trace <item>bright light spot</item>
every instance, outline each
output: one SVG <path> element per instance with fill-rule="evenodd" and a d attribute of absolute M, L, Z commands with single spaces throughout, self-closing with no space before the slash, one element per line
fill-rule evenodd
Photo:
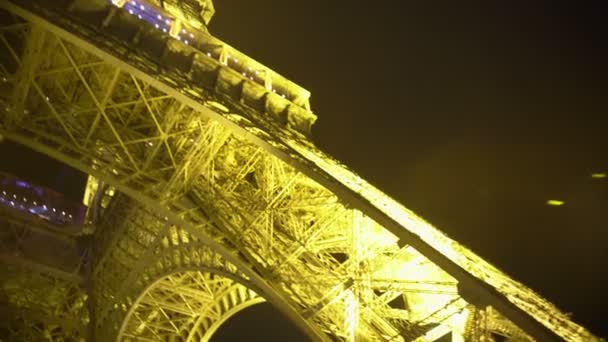
<path fill-rule="evenodd" d="M 133 10 L 129 9 L 128 12 L 131 14 L 133 14 Z"/>
<path fill-rule="evenodd" d="M 162 16 L 160 15 L 161 14 L 157 15 L 157 18 L 160 20 L 162 20 Z"/>
<path fill-rule="evenodd" d="M 190 33 L 190 37 L 193 38 L 194 38 L 194 37 L 193 33 Z"/>
<path fill-rule="evenodd" d="M 142 16 L 140 15 L 137 16 L 139 17 L 137 18 L 142 19 Z"/>
<path fill-rule="evenodd" d="M 169 21 L 168 19 L 164 22 L 169 25 L 170 23 L 170 19 Z"/>
<path fill-rule="evenodd" d="M 162 31 L 166 33 L 167 32 L 166 28 L 163 28 Z"/>
<path fill-rule="evenodd" d="M 592 178 L 597 179 L 602 179 L 607 177 L 607 174 L 605 173 L 595 173 L 591 175 Z"/>
<path fill-rule="evenodd" d="M 187 46 L 189 43 L 189 41 L 188 40 L 184 40 L 184 42 Z"/>
<path fill-rule="evenodd" d="M 548 200 L 547 203 L 548 205 L 553 206 L 560 206 L 564 205 L 564 202 L 559 200 Z"/>
<path fill-rule="evenodd" d="M 142 11 L 146 9 L 145 8 L 142 4 L 140 7 L 140 8 Z"/>
<path fill-rule="evenodd" d="M 155 26 L 158 30 L 159 26 L 158 23 L 157 25 L 156 23 Z"/>

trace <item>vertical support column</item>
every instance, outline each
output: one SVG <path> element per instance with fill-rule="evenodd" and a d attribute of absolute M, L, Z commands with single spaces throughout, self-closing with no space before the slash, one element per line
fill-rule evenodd
<path fill-rule="evenodd" d="M 469 305 L 466 310 L 468 313 L 464 323 L 463 340 L 468 341 L 489 341 L 489 333 L 487 329 L 487 313 L 485 308 L 481 309 L 473 306 L 474 305 Z"/>
<path fill-rule="evenodd" d="M 182 24 L 181 20 L 177 19 L 175 19 L 171 25 L 170 28 L 169 35 L 174 38 L 178 38 L 180 32 L 182 28 Z"/>
<path fill-rule="evenodd" d="M 355 293 L 356 289 L 356 285 L 352 290 L 347 290 L 345 297 L 345 330 L 347 338 L 346 341 L 351 342 L 355 342 L 357 329 L 359 322 L 359 304 L 358 299 Z"/>
<path fill-rule="evenodd" d="M 221 51 L 219 56 L 219 60 L 220 64 L 225 65 L 229 64 L 228 63 L 228 59 L 229 55 L 228 52 L 228 48 L 224 45 L 223 47 L 222 45 Z"/>
<path fill-rule="evenodd" d="M 263 71 L 264 73 L 264 86 L 267 91 L 273 91 L 272 73 L 271 72 L 271 71 L 267 69 Z"/>
<path fill-rule="evenodd" d="M 36 72 L 42 60 L 46 55 L 45 46 L 47 45 L 46 34 L 40 27 L 32 24 L 26 38 L 26 45 L 22 56 L 13 55 L 15 59 L 21 57 L 21 59 L 17 60 L 18 68 L 15 76 L 15 80 L 19 80 L 15 85 L 12 95 L 14 110 L 9 113 L 8 123 L 15 123 L 19 121 L 27 114 L 25 104 L 28 98 L 31 86 L 35 79 Z"/>
<path fill-rule="evenodd" d="M 86 333 L 88 341 L 95 341 L 95 329 L 97 322 L 97 317 L 95 297 L 95 289 L 93 275 L 94 267 L 93 263 L 90 259 L 92 253 L 92 249 L 89 249 L 88 259 L 85 266 L 85 280 L 84 285 L 87 295 L 86 304 L 89 316 L 89 320 Z M 92 239 L 92 236 L 87 236 L 87 243 L 91 243 Z"/>
<path fill-rule="evenodd" d="M 457 314 L 455 314 L 451 320 L 452 326 L 452 342 L 465 342 L 465 336 L 467 324 L 469 317 L 469 310 L 470 309 L 466 308 Z"/>
<path fill-rule="evenodd" d="M 349 264 L 349 268 L 350 277 L 355 280 L 351 289 L 347 291 L 345 298 L 345 328 L 347 337 L 347 341 L 356 341 L 360 315 L 360 297 L 362 293 L 362 278 L 369 274 L 366 271 L 361 269 L 365 265 L 362 265 L 362 252 L 364 249 L 362 245 L 362 235 L 363 227 L 366 223 L 366 219 L 360 211 L 356 210 L 352 210 L 352 229 L 350 229 L 350 244 L 349 257 L 351 260 Z"/>

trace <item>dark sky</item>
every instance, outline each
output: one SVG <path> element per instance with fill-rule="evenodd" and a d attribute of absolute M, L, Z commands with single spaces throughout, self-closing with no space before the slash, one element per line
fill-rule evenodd
<path fill-rule="evenodd" d="M 212 33 L 311 91 L 313 108 L 320 118 L 313 130 L 317 144 L 420 215 L 509 274 L 541 293 L 597 334 L 608 337 L 608 297 L 604 280 L 608 272 L 608 179 L 591 179 L 593 172 L 608 172 L 608 84 L 608 46 L 606 39 L 608 10 L 598 1 L 575 1 L 489 2 L 484 5 L 451 1 L 355 1 L 215 0 L 217 13 L 211 24 Z M 546 206 L 548 198 L 566 201 L 563 207 Z M 251 314 L 253 324 L 262 321 L 260 314 Z M 239 323 L 234 330 L 245 330 L 246 323 Z"/>

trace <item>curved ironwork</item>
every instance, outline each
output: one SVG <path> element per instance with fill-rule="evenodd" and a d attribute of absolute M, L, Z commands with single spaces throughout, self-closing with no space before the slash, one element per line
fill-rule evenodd
<path fill-rule="evenodd" d="M 252 290 L 228 277 L 224 277 L 215 273 L 196 271 L 189 271 L 170 274 L 154 282 L 136 301 L 124 322 L 118 340 L 125 341 L 146 339 L 155 340 L 163 340 L 170 336 L 177 341 L 209 341 L 219 326 L 235 314 L 249 306 L 265 301 Z"/>

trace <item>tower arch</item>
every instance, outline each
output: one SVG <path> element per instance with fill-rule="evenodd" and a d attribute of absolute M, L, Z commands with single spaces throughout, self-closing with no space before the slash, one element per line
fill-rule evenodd
<path fill-rule="evenodd" d="M 119 333 L 118 341 L 125 341 L 145 337 L 160 339 L 169 335 L 177 341 L 209 341 L 213 335 L 222 324 L 239 312 L 253 305 L 264 302 L 264 299 L 241 282 L 234 280 L 232 275 L 222 275 L 216 270 L 195 270 L 174 272 L 160 278 L 150 285 L 135 302 L 126 316 L 122 327 Z"/>

